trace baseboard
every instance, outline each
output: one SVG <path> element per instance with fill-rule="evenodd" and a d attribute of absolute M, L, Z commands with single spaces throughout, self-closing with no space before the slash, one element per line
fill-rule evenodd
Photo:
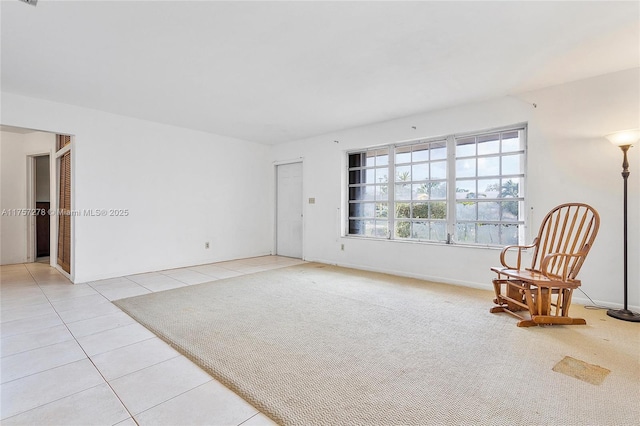
<path fill-rule="evenodd" d="M 395 275 L 403 277 L 412 278 L 429 281 L 459 286 L 493 291 L 493 286 L 490 284 L 485 284 L 460 280 L 455 280 L 445 277 L 409 273 L 403 271 L 385 268 L 373 268 L 356 264 L 331 261 L 325 259 L 315 258 L 305 258 L 306 261 L 322 263 L 343 267 L 367 271 Z"/>
<path fill-rule="evenodd" d="M 484 284 L 460 280 L 455 280 L 445 277 L 432 276 L 426 275 L 414 274 L 387 268 L 373 268 L 356 264 L 341 262 L 330 261 L 325 259 L 315 258 L 307 258 L 306 261 L 316 262 L 367 271 L 390 274 L 404 277 L 413 278 L 453 285 L 493 291 L 493 286 L 490 284 Z M 591 300 L 585 297 L 576 297 L 578 292 L 574 292 L 572 300 L 573 304 L 579 304 L 585 306 L 597 306 L 609 309 L 623 309 L 623 304 L 597 300 Z M 627 308 L 635 312 L 640 312 L 640 306 L 631 305 Z"/>
<path fill-rule="evenodd" d="M 82 281 L 75 282 L 74 284 L 83 284 L 96 281 L 127 276 L 131 275 L 155 272 L 165 271 L 174 269 L 194 267 L 211 264 L 229 261 L 238 260 L 271 255 L 273 253 L 268 252 L 253 254 L 241 257 L 227 258 L 212 260 L 198 260 L 182 262 L 171 265 L 164 265 L 148 266 L 143 269 L 127 270 L 121 270 L 116 272 L 112 272 L 104 274 L 98 274 L 90 276 L 89 278 L 83 277 Z"/>
<path fill-rule="evenodd" d="M 572 304 L 579 304 L 585 306 L 595 306 L 600 307 L 604 309 L 622 309 L 624 304 L 604 301 L 598 300 L 591 300 L 585 297 L 576 297 L 576 292 L 574 292 L 572 299 Z M 635 312 L 640 312 L 640 306 L 628 305 L 628 309 Z"/>

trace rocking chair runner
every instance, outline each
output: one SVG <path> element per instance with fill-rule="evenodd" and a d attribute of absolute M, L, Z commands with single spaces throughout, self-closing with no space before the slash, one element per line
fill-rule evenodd
<path fill-rule="evenodd" d="M 580 203 L 568 203 L 557 206 L 547 214 L 543 220 L 538 234 L 530 246 L 507 246 L 502 250 L 500 258 L 503 267 L 490 268 L 499 275 L 493 282 L 496 297 L 493 302 L 498 306 L 493 307 L 490 312 L 506 312 L 519 318 L 518 327 L 548 324 L 586 324 L 585 319 L 568 317 L 573 290 L 582 284 L 576 277 L 592 245 L 598 231 L 600 219 L 597 211 L 588 205 Z M 522 251 L 530 248 L 534 249 L 531 268 L 521 269 Z M 516 251 L 516 263 L 513 267 L 507 263 L 506 255 Z"/>

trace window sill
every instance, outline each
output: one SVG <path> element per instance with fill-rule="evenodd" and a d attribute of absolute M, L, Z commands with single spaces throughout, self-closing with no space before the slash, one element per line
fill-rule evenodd
<path fill-rule="evenodd" d="M 475 249 L 501 250 L 506 246 L 477 245 L 473 244 L 454 243 L 448 244 L 445 242 L 425 241 L 417 240 L 419 241 L 396 239 L 387 239 L 367 237 L 363 237 L 352 235 L 344 235 L 340 237 L 343 240 L 373 241 L 371 242 L 393 243 L 417 245 L 444 246 L 442 247 L 455 247 Z"/>

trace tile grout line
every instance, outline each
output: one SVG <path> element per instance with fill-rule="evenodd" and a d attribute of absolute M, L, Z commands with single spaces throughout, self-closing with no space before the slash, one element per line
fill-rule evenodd
<path fill-rule="evenodd" d="M 81 393 L 98 387 L 104 385 L 101 383 L 96 385 L 70 394 L 53 400 L 35 407 L 29 409 L 15 414 L 10 416 L 11 417 L 2 418 L 0 421 L 5 421 L 10 419 L 24 414 L 37 409 L 54 403 L 60 401 L 64 399 Z M 129 414 L 129 412 L 123 404 L 123 406 L 127 412 Z M 121 420 L 119 423 L 126 420 L 128 419 Z M 133 419 L 132 415 L 130 418 Z M 67 365 L 69 364 L 64 364 Z"/>
<path fill-rule="evenodd" d="M 10 354 L 2 356 L 0 358 L 1 359 L 7 358 L 15 355 L 24 354 L 24 353 L 39 349 L 53 346 L 73 340 L 75 340 L 73 335 L 70 333 L 71 338 L 66 340 L 45 345 L 30 349 L 24 350 Z M 60 326 L 64 324 L 60 324 L 50 327 L 46 327 L 38 331 L 44 330 L 48 330 L 48 329 Z M 8 336 L 7 338 L 13 337 L 18 335 Z M 26 333 L 19 333 L 22 334 L 28 334 L 32 332 Z M 29 375 L 22 377 L 27 377 L 31 375 Z M 48 370 L 43 370 L 46 371 Z M 38 373 L 33 373 L 36 374 Z"/>
<path fill-rule="evenodd" d="M 240 426 L 246 423 L 255 417 L 262 413 L 262 412 L 258 410 L 258 412 L 247 419 L 238 424 L 237 426 Z"/>
<path fill-rule="evenodd" d="M 98 368 L 77 339 L 75 337 L 64 320 L 60 316 L 58 312 L 51 302 L 49 298 L 43 290 L 38 282 L 29 270 L 29 272 L 32 278 L 38 286 L 43 293 L 46 299 L 47 299 L 67 330 L 71 335 L 86 357 L 92 365 L 96 371 L 104 381 L 116 397 L 122 406 L 129 415 L 132 420 L 137 424 L 132 414 L 128 408 L 124 403 L 120 397 L 113 388 L 109 382 Z M 42 406 L 47 404 L 43 404 L 39 406 L 26 411 L 22 412 L 23 413 L 30 411 L 34 409 Z M 81 392 L 88 390 L 86 389 L 80 391 Z M 107 298 L 107 302 L 111 303 L 110 302 Z M 62 397 L 57 400 L 63 399 Z M 104 296 L 101 294 L 102 298 Z M 80 393 L 77 392 L 73 394 Z M 71 396 L 68 395 L 64 397 Z"/>
<path fill-rule="evenodd" d="M 178 394 L 170 398 L 144 410 L 136 414 L 136 416 L 140 415 L 152 409 L 170 401 L 191 391 L 195 389 L 197 389 L 216 380 L 207 373 L 205 372 L 206 374 L 210 376 L 210 380 Z M 185 356 L 181 354 L 180 354 L 180 356 Z M 187 359 L 189 358 L 184 357 Z M 176 357 L 172 358 L 173 359 Z M 140 371 L 142 370 L 137 370 Z"/>

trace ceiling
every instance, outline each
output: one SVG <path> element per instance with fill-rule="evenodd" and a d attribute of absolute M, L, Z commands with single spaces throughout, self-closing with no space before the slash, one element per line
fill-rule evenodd
<path fill-rule="evenodd" d="M 455 2 L 358 2 L 68 1 L 39 0 L 36 8 L 16 0 L 1 1 L 1 91 L 86 107 L 267 144 L 281 143 L 353 127 L 558 84 L 635 67 L 640 65 L 640 3 L 636 1 L 540 2 L 496 1 Z"/>

